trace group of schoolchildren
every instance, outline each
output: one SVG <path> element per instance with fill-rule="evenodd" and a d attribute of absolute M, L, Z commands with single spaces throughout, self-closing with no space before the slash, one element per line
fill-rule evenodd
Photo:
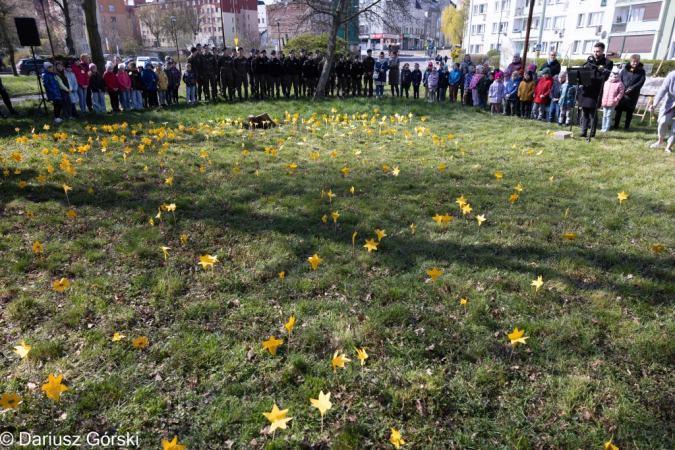
<path fill-rule="evenodd" d="M 42 82 L 47 98 L 54 106 L 55 122 L 62 123 L 61 114 L 67 119 L 74 119 L 89 112 L 107 113 L 105 94 L 109 96 L 112 112 L 159 108 L 178 103 L 178 93 L 181 81 L 185 82 L 188 102 L 194 103 L 196 76 L 189 68 L 182 74 L 176 67 L 174 61 L 167 59 L 164 64 L 147 62 L 143 68 L 137 68 L 134 60 L 125 65 L 117 56 L 114 62 L 108 61 L 102 74 L 94 63 L 90 63 L 88 55 L 84 54 L 79 57 L 74 55 L 69 62 L 56 61 L 53 65 L 50 61 L 43 64 Z"/>

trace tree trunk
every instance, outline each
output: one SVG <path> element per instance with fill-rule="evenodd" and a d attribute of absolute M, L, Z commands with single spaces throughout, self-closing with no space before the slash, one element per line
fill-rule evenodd
<path fill-rule="evenodd" d="M 90 54 L 92 62 L 102 69 L 105 67 L 105 61 L 102 48 L 101 39 L 98 28 L 97 19 L 96 0 L 83 0 L 82 5 L 84 12 L 86 29 L 90 47 Z"/>
<path fill-rule="evenodd" d="M 69 7 L 69 0 L 63 0 L 63 8 L 64 22 L 66 33 L 66 45 L 68 54 L 75 55 L 77 50 L 74 47 L 74 42 L 72 36 L 72 21 L 70 16 Z"/>
<path fill-rule="evenodd" d="M 18 77 L 19 75 L 16 67 L 15 60 L 15 50 L 13 46 L 14 45 L 10 45 L 8 49 L 10 65 L 12 69 L 13 75 Z"/>
<path fill-rule="evenodd" d="M 334 55 L 337 44 L 337 35 L 341 20 L 344 7 L 346 0 L 339 0 L 335 10 L 335 14 L 332 18 L 331 30 L 330 31 L 326 59 L 317 86 L 314 99 L 317 100 L 324 98 L 324 90 L 329 78 Z"/>

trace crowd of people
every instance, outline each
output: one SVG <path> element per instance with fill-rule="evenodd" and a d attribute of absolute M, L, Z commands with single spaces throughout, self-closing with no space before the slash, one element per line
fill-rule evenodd
<path fill-rule="evenodd" d="M 386 56 L 382 51 L 375 59 L 370 48 L 364 58 L 359 55 L 339 54 L 336 62 L 331 62 L 329 79 L 324 88 L 324 95 L 345 98 L 352 96 L 383 97 L 388 84 L 392 97 L 408 97 L 423 98 L 430 102 L 460 102 L 464 106 L 482 108 L 495 114 L 556 123 L 560 126 L 581 125 L 581 137 L 595 137 L 599 120 L 598 108 L 602 108 L 601 133 L 619 127 L 622 116 L 626 112 L 625 128 L 629 129 L 646 76 L 640 56 L 635 53 L 621 70 L 605 56 L 605 45 L 599 41 L 584 65 L 590 72 L 592 84 L 578 87 L 570 81 L 553 50 L 539 69 L 533 65 L 525 66 L 518 52 L 505 70 L 473 63 L 469 54 L 450 68 L 443 59 L 428 62 L 423 73 L 419 64 L 402 63 L 395 49 Z M 230 99 L 298 98 L 314 96 L 317 84 L 327 60 L 326 53 L 289 50 L 287 58 L 284 52 L 251 50 L 247 57 L 241 47 L 230 49 L 222 47 L 213 51 L 207 46 L 193 46 L 182 74 L 170 57 L 154 66 L 149 62 L 140 68 L 132 61 L 125 65 L 119 58 L 107 63 L 102 74 L 85 53 L 66 62 L 46 63 L 42 78 L 48 100 L 53 102 L 56 121 L 61 122 L 61 112 L 67 120 L 88 112 L 106 112 L 105 93 L 109 95 L 112 111 L 154 109 L 176 104 L 181 83 L 185 84 L 185 100 L 189 105 L 203 100 Z M 659 140 L 653 147 L 662 147 L 673 113 L 667 101 L 659 116 Z M 668 91 L 669 76 L 656 99 L 670 98 L 674 93 Z M 674 126 L 666 151 L 671 151 L 675 132 Z"/>

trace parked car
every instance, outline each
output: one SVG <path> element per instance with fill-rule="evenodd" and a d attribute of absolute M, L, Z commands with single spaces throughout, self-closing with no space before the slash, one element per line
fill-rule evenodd
<path fill-rule="evenodd" d="M 24 58 L 18 61 L 17 66 L 17 70 L 20 75 L 30 75 L 34 76 L 37 74 L 42 73 L 43 69 L 44 60 L 38 57 L 34 60 L 31 56 L 31 58 Z"/>
<path fill-rule="evenodd" d="M 155 57 L 147 56 L 138 56 L 136 60 L 136 66 L 139 67 L 144 67 L 146 62 L 151 62 L 154 68 L 157 64 L 162 62 L 159 58 Z"/>

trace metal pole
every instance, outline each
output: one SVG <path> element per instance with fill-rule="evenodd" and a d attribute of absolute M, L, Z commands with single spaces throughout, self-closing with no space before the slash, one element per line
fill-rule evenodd
<path fill-rule="evenodd" d="M 225 45 L 225 30 L 223 14 L 224 16 L 224 10 L 222 0 L 219 0 L 220 7 L 221 11 L 220 15 L 221 23 L 221 32 L 223 41 L 222 44 L 223 48 Z M 233 15 L 235 12 L 234 7 L 234 3 L 233 6 Z"/>
<path fill-rule="evenodd" d="M 532 20 L 534 5 L 535 0 L 530 0 L 528 17 L 527 24 L 526 34 L 523 52 L 523 66 L 527 68 L 527 52 L 529 44 L 530 31 Z"/>
<path fill-rule="evenodd" d="M 547 0 L 543 0 L 543 5 L 540 22 L 540 27 L 539 31 L 538 44 L 541 45 L 543 36 L 544 25 L 545 19 L 546 7 L 548 2 Z"/>
<path fill-rule="evenodd" d="M 503 1 L 501 0 L 499 0 L 500 6 L 500 17 L 498 27 L 498 35 L 497 50 L 501 50 L 500 49 L 501 27 L 503 10 Z"/>
<path fill-rule="evenodd" d="M 45 22 L 46 29 L 51 49 L 53 62 L 56 62 L 55 57 L 55 53 L 50 32 L 44 7 L 44 0 L 39 0 L 40 2 L 43 15 Z"/>

